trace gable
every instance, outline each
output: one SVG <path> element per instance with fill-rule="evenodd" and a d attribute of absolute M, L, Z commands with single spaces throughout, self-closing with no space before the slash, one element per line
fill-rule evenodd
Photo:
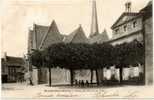
<path fill-rule="evenodd" d="M 63 42 L 68 43 L 70 43 L 71 42 L 73 38 L 76 33 L 77 29 L 70 34 L 64 37 Z"/>
<path fill-rule="evenodd" d="M 99 43 L 101 43 L 105 42 L 109 40 L 109 38 L 107 34 L 106 30 L 103 30 L 105 31 L 100 34 L 101 36 L 100 37 L 102 38 L 98 39 L 99 41 Z"/>
<path fill-rule="evenodd" d="M 105 29 L 103 33 L 102 31 L 102 33 L 95 36 L 89 39 L 90 43 L 101 43 L 105 42 L 109 40 L 109 38 Z"/>
<path fill-rule="evenodd" d="M 56 33 L 54 33 L 51 31 L 47 34 L 46 38 L 43 43 L 41 47 L 39 47 L 43 49 L 48 47 L 52 44 L 53 44 L 57 43 L 62 42 L 62 37 Z"/>
<path fill-rule="evenodd" d="M 132 19 L 132 16 L 124 16 L 118 21 L 120 22 L 117 22 L 116 26 L 117 26 L 129 20 L 130 19 Z"/>
<path fill-rule="evenodd" d="M 127 13 L 123 13 L 118 19 L 112 26 L 111 29 L 113 29 L 113 28 L 122 24 L 134 18 L 138 15 L 138 13 L 134 13 L 130 12 L 132 13 L 129 12 Z"/>
<path fill-rule="evenodd" d="M 48 26 L 36 25 L 35 23 L 35 28 L 36 42 L 36 46 L 38 49 L 44 36 L 47 32 L 49 28 Z"/>
<path fill-rule="evenodd" d="M 60 33 L 55 22 L 54 20 L 50 26 L 49 30 L 48 31 L 43 38 L 41 44 L 39 48 L 43 48 L 42 49 L 46 48 L 52 44 L 62 42 L 63 37 Z"/>
<path fill-rule="evenodd" d="M 80 32 L 78 33 L 76 33 L 76 34 L 72 40 L 71 42 L 74 43 L 88 43 L 88 40 L 84 33 Z"/>
<path fill-rule="evenodd" d="M 81 26 L 78 28 L 69 35 L 64 38 L 64 42 L 67 43 L 88 43 L 88 41 L 87 37 L 86 37 L 84 32 Z"/>

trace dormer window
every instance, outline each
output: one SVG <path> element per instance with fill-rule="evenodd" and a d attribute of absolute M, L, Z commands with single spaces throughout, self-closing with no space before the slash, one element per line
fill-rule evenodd
<path fill-rule="evenodd" d="M 137 24 L 137 22 L 135 20 L 133 23 L 133 28 L 135 28 Z"/>
<path fill-rule="evenodd" d="M 124 28 L 124 32 L 126 32 L 127 28 L 127 25 L 123 25 L 125 26 L 122 28 Z"/>

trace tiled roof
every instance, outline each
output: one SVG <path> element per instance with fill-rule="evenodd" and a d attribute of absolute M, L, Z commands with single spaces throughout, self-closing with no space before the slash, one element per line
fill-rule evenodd
<path fill-rule="evenodd" d="M 25 63 L 23 59 L 24 58 L 18 57 L 6 56 L 6 64 L 10 66 L 24 66 L 24 62 Z"/>
<path fill-rule="evenodd" d="M 50 26 L 46 26 L 40 25 L 35 24 L 35 30 L 36 42 L 36 46 L 38 49 L 44 36 L 48 31 L 49 27 Z"/>
<path fill-rule="evenodd" d="M 95 36 L 91 38 L 89 38 L 89 42 L 92 43 L 101 43 L 105 42 L 109 40 L 109 38 L 105 29 L 102 33 Z"/>
<path fill-rule="evenodd" d="M 88 43 L 88 41 L 87 37 L 86 37 L 82 27 L 80 25 L 78 28 L 69 35 L 64 37 L 63 41 L 66 43 Z"/>
<path fill-rule="evenodd" d="M 39 48 L 40 49 L 46 48 L 50 45 L 56 43 L 62 42 L 63 37 L 60 33 L 58 29 L 55 21 L 53 20 L 49 28 L 45 34 L 41 42 L 41 44 Z"/>

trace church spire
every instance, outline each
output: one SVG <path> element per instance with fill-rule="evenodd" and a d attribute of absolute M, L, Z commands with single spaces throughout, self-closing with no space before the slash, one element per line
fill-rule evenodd
<path fill-rule="evenodd" d="M 94 37 L 93 36 L 98 34 L 99 33 L 98 26 L 97 15 L 96 2 L 97 1 L 93 0 L 92 3 L 92 16 L 91 29 L 90 37 Z"/>

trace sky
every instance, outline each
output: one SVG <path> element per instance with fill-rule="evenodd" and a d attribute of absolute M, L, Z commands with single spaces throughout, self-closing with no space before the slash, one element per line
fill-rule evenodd
<path fill-rule="evenodd" d="M 53 19 L 56 21 L 58 27 L 61 34 L 69 34 L 74 30 L 81 24 L 85 32 L 86 36 L 88 36 L 90 32 L 91 19 L 92 9 L 92 0 L 1 0 L 0 2 L 1 22 L 0 20 L 1 30 L 1 54 L 2 56 L 4 52 L 7 52 L 7 55 L 12 56 L 18 56 L 22 57 L 23 55 L 27 53 L 28 35 L 28 30 L 31 29 L 34 23 L 42 25 L 50 25 Z M 125 5 L 124 5 L 127 0 L 96 0 L 97 8 L 98 24 L 99 28 L 99 32 L 102 33 L 105 28 L 110 38 L 112 37 L 112 31 L 110 28 L 112 25 L 125 10 Z M 131 0 L 132 4 L 131 9 L 132 7 L 132 12 L 137 12 L 146 5 L 149 1 L 150 0 Z"/>

